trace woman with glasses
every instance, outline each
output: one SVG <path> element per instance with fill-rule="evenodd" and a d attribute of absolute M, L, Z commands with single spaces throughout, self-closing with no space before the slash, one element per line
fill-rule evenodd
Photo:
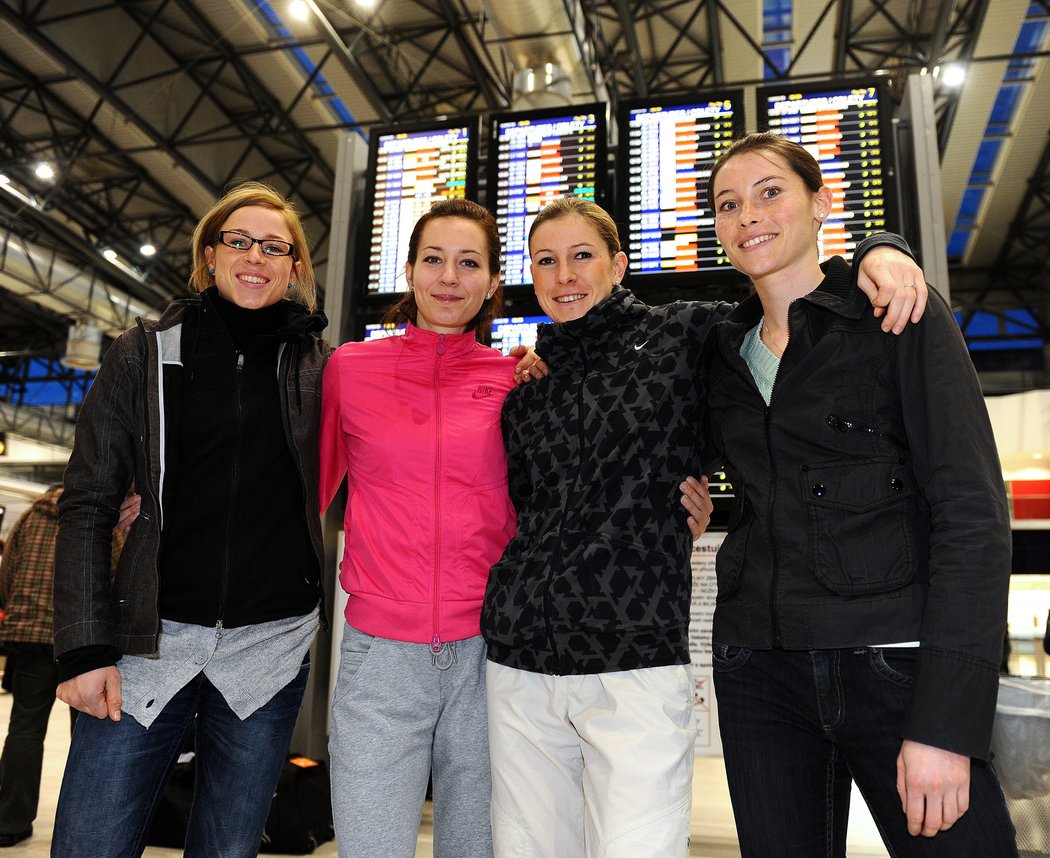
<path fill-rule="evenodd" d="M 84 713 L 77 719 L 58 805 L 52 856 L 140 856 L 152 816 L 189 730 L 194 729 L 196 757 L 195 795 L 186 836 L 186 855 L 231 858 L 256 855 L 307 681 L 308 652 L 319 622 L 322 562 L 317 449 L 322 371 L 330 350 L 319 335 L 327 320 L 316 309 L 313 269 L 301 220 L 289 202 L 268 186 L 249 182 L 230 191 L 202 218 L 193 235 L 190 287 L 197 297 L 174 301 L 157 321 L 142 319 L 111 346 L 81 409 L 62 496 L 55 576 L 55 650 L 60 669 L 59 698 Z M 110 540 L 123 498 L 132 485 L 141 496 L 141 512 L 131 527 L 115 576 L 110 579 Z"/>

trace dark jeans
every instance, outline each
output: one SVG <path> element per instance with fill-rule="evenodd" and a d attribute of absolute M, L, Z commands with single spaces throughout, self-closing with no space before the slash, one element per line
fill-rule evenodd
<path fill-rule="evenodd" d="M 870 809 L 891 857 L 1009 858 L 1017 856 L 1014 831 L 997 778 L 990 766 L 974 760 L 971 765 L 970 808 L 952 828 L 931 838 L 910 835 L 896 788 L 896 761 L 901 745 L 901 732 L 917 657 L 916 648 L 866 648 L 809 651 L 753 650 L 714 644 L 713 661 L 717 708 L 730 793 L 743 858 L 844 858 L 851 784 L 854 780 Z"/>
<path fill-rule="evenodd" d="M 59 799 L 51 853 L 54 858 L 122 858 L 142 855 L 149 823 L 176 762 L 187 730 L 195 723 L 196 774 L 184 855 L 208 858 L 254 858 L 259 852 L 262 834 L 299 711 L 309 671 L 305 664 L 296 678 L 265 705 L 242 722 L 211 683 L 201 673 L 175 695 L 147 731 L 126 712 L 118 723 L 81 714 L 76 722 Z"/>
<path fill-rule="evenodd" d="M 5 647 L 7 654 L 6 670 L 12 674 L 12 705 L 8 731 L 0 764 L 0 834 L 15 834 L 29 829 L 37 814 L 45 736 L 58 682 L 58 669 L 54 661 L 53 648 L 48 644 L 8 642 Z"/>

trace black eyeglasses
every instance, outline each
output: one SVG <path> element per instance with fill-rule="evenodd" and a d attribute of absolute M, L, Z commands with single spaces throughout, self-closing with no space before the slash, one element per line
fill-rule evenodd
<path fill-rule="evenodd" d="M 264 255 L 274 257 L 283 257 L 293 255 L 294 247 L 291 243 L 281 240 L 267 238 L 263 239 L 258 239 L 237 231 L 219 231 L 218 240 L 223 244 L 235 250 L 243 252 L 248 252 L 253 244 L 258 244 Z"/>

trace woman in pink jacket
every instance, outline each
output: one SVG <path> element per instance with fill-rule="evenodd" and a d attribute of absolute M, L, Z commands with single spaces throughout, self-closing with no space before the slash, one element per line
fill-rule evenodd
<path fill-rule="evenodd" d="M 408 291 L 386 319 L 408 325 L 404 336 L 343 345 L 331 356 L 322 381 L 321 508 L 331 503 L 345 473 L 349 479 L 340 581 L 349 595 L 330 736 L 335 824 L 340 855 L 392 858 L 413 857 L 429 773 L 433 772 L 435 857 L 468 858 L 490 856 L 489 775 L 485 696 L 485 647 L 478 624 L 487 575 L 515 530 L 515 513 L 508 496 L 506 462 L 499 417 L 505 395 L 514 385 L 515 360 L 477 342 L 501 308 L 499 277 L 500 242 L 495 221 L 489 211 L 467 200 L 440 201 L 418 221 L 410 238 L 406 268 Z"/>

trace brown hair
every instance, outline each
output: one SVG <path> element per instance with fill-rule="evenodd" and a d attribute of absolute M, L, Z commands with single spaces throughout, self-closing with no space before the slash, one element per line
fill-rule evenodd
<path fill-rule="evenodd" d="M 214 283 L 205 254 L 205 247 L 214 247 L 219 241 L 218 234 L 226 220 L 238 209 L 248 206 L 258 206 L 276 211 L 283 216 L 291 235 L 292 261 L 301 263 L 297 274 L 293 271 L 294 284 L 288 291 L 286 298 L 302 305 L 312 312 L 317 307 L 315 279 L 306 234 L 299 215 L 291 202 L 270 186 L 252 181 L 234 187 L 212 206 L 199 222 L 192 236 L 192 266 L 188 284 L 191 291 L 201 293 Z"/>
<path fill-rule="evenodd" d="M 715 178 L 724 165 L 735 156 L 752 152 L 761 152 L 779 155 L 799 178 L 810 192 L 815 193 L 824 185 L 823 177 L 818 162 L 805 148 L 782 135 L 771 132 L 754 132 L 735 141 L 717 157 L 713 165 L 707 188 L 707 201 L 709 208 L 713 211 L 715 207 L 714 194 Z"/>
<path fill-rule="evenodd" d="M 595 228 L 612 257 L 622 250 L 615 222 L 607 212 L 591 200 L 575 195 L 565 195 L 553 201 L 540 210 L 533 222 L 529 232 L 530 243 L 537 228 L 545 222 L 564 217 L 574 216 L 586 221 Z"/>
<path fill-rule="evenodd" d="M 478 224 L 485 238 L 487 249 L 487 261 L 490 275 L 500 273 L 501 242 L 495 218 L 489 210 L 470 200 L 454 198 L 438 201 L 416 221 L 409 239 L 407 258 L 409 264 L 415 265 L 422 233 L 427 223 L 442 218 L 459 218 Z M 466 327 L 467 331 L 474 330 L 480 338 L 487 338 L 491 331 L 492 321 L 503 312 L 503 285 L 499 282 L 490 299 L 484 301 L 479 311 Z M 413 290 L 408 290 L 395 305 L 388 309 L 382 320 L 383 325 L 397 325 L 407 322 L 416 323 L 418 311 Z"/>

